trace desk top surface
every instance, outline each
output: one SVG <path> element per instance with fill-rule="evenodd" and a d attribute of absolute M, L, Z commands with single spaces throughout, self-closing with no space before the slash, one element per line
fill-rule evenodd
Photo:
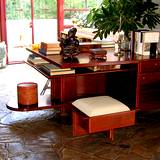
<path fill-rule="evenodd" d="M 83 67 L 98 66 L 111 65 L 128 64 L 132 64 L 137 63 L 140 61 L 149 60 L 152 58 L 149 56 L 136 55 L 134 58 L 130 58 L 132 57 L 128 56 L 128 53 L 124 53 L 124 55 L 120 57 L 119 56 L 115 56 L 113 51 L 111 51 L 107 52 L 106 57 L 106 59 L 95 59 L 90 56 L 92 54 L 86 53 L 81 53 L 73 58 L 73 59 L 65 57 L 65 58 L 61 55 L 60 54 L 56 55 L 48 55 L 46 56 L 42 54 L 37 50 L 33 50 L 29 48 L 27 48 L 27 50 L 36 55 L 48 61 L 49 62 L 54 64 L 62 68 L 69 68 L 67 67 L 74 68 Z M 160 59 L 160 58 L 159 54 L 157 57 L 153 58 L 152 59 L 152 60 L 159 59 Z"/>

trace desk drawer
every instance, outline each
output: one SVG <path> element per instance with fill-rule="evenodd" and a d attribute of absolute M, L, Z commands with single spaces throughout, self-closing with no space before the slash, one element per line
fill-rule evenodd
<path fill-rule="evenodd" d="M 140 84 L 141 85 L 149 84 L 160 83 L 160 72 L 155 72 L 153 73 L 143 74 L 139 76 Z"/>
<path fill-rule="evenodd" d="M 152 72 L 156 72 L 160 71 L 160 61 L 158 60 L 152 60 L 148 61 L 140 62 L 139 67 L 140 74 L 141 73 Z"/>
<path fill-rule="evenodd" d="M 132 111 L 127 111 L 114 113 L 103 115 L 91 117 L 89 117 L 88 126 L 88 132 L 91 133 L 97 132 L 104 131 L 112 129 L 124 127 L 134 125 L 135 123 L 135 110 L 130 110 Z"/>

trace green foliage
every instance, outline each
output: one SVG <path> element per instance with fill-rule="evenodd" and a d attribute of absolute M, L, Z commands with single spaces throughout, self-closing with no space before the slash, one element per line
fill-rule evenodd
<path fill-rule="evenodd" d="M 116 33 L 117 31 L 121 31 L 123 30 L 127 38 L 129 38 L 129 33 L 140 28 L 143 28 L 147 26 L 150 30 L 151 29 L 155 28 L 157 24 L 160 24 L 160 14 L 156 12 L 158 9 L 158 5 L 155 3 L 151 2 L 151 0 L 147 0 L 146 2 L 143 2 L 143 0 L 103 0 L 103 1 L 99 7 L 96 7 L 90 10 L 90 12 L 87 16 L 86 21 L 86 26 L 91 27 L 93 27 L 97 29 L 95 32 L 96 34 L 95 38 L 100 36 L 100 39 L 106 38 L 109 33 L 110 35 L 110 32 Z"/>
<path fill-rule="evenodd" d="M 24 19 L 30 19 L 31 17 L 31 7 L 30 0 L 6 0 L 6 7 L 7 19 L 11 20 Z M 57 0 L 34 0 L 34 13 L 35 19 L 50 19 L 57 18 Z M 64 7 L 67 8 L 85 8 L 85 0 L 64 0 Z M 103 0 L 87 0 L 87 7 L 92 7 L 96 6 L 99 2 Z M 74 12 L 65 12 L 65 18 L 72 18 L 76 15 L 75 14 Z M 81 14 L 80 12 L 79 14 Z M 77 13 L 76 14 L 77 16 Z"/>
<path fill-rule="evenodd" d="M 95 1 L 91 0 L 87 0 L 87 3 L 85 3 L 85 0 L 65 0 L 65 6 L 63 7 L 68 8 L 77 8 L 75 9 L 79 8 L 77 9 L 89 8 L 89 9 L 94 7 L 98 5 L 99 5 L 100 2 L 102 2 L 102 0 L 93 0 Z M 76 18 L 80 20 L 82 20 L 84 19 L 80 17 L 86 17 L 87 14 L 85 12 L 69 11 L 64 13 L 65 14 L 64 17 L 68 19 L 69 17 L 69 19 Z"/>
<path fill-rule="evenodd" d="M 20 19 L 31 19 L 31 5 L 30 1 L 18 0 L 7 0 L 6 3 L 6 9 L 7 19 L 15 20 Z M 57 12 L 57 1 L 55 0 L 34 0 L 34 13 L 35 19 L 45 19 L 56 18 Z"/>

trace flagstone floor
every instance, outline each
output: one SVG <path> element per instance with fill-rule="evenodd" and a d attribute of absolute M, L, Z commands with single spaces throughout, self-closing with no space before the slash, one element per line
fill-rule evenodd
<path fill-rule="evenodd" d="M 10 98 L 16 96 L 17 83 L 31 81 L 38 83 L 38 88 L 39 94 L 42 89 L 47 79 L 31 67 L 26 64 L 18 64 L 16 65 L 10 65 L 0 70 L 0 160 L 160 160 L 160 111 L 153 112 L 137 113 L 136 125 L 134 126 L 118 129 L 115 132 L 115 140 L 112 142 L 108 142 L 104 133 L 100 133 L 79 137 L 72 137 L 72 127 L 70 123 L 61 123 L 55 117 L 55 110 L 51 110 L 26 112 L 17 112 L 11 111 L 6 108 L 6 104 Z"/>

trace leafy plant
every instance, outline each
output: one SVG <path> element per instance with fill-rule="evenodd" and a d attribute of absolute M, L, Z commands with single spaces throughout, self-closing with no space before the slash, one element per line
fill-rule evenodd
<path fill-rule="evenodd" d="M 88 15 L 87 16 L 85 26 L 90 27 L 96 28 L 97 30 L 93 33 L 96 33 L 95 38 L 100 36 L 100 39 L 106 38 L 108 34 L 112 31 L 114 35 L 117 32 L 123 31 L 125 35 L 128 39 L 130 38 L 129 33 L 130 35 L 130 31 L 133 31 L 147 27 L 151 29 L 155 28 L 157 24 L 160 24 L 160 14 L 157 12 L 158 8 L 158 4 L 154 3 L 150 0 L 146 0 L 145 2 L 142 0 L 103 0 L 103 1 L 99 7 L 91 9 Z"/>

